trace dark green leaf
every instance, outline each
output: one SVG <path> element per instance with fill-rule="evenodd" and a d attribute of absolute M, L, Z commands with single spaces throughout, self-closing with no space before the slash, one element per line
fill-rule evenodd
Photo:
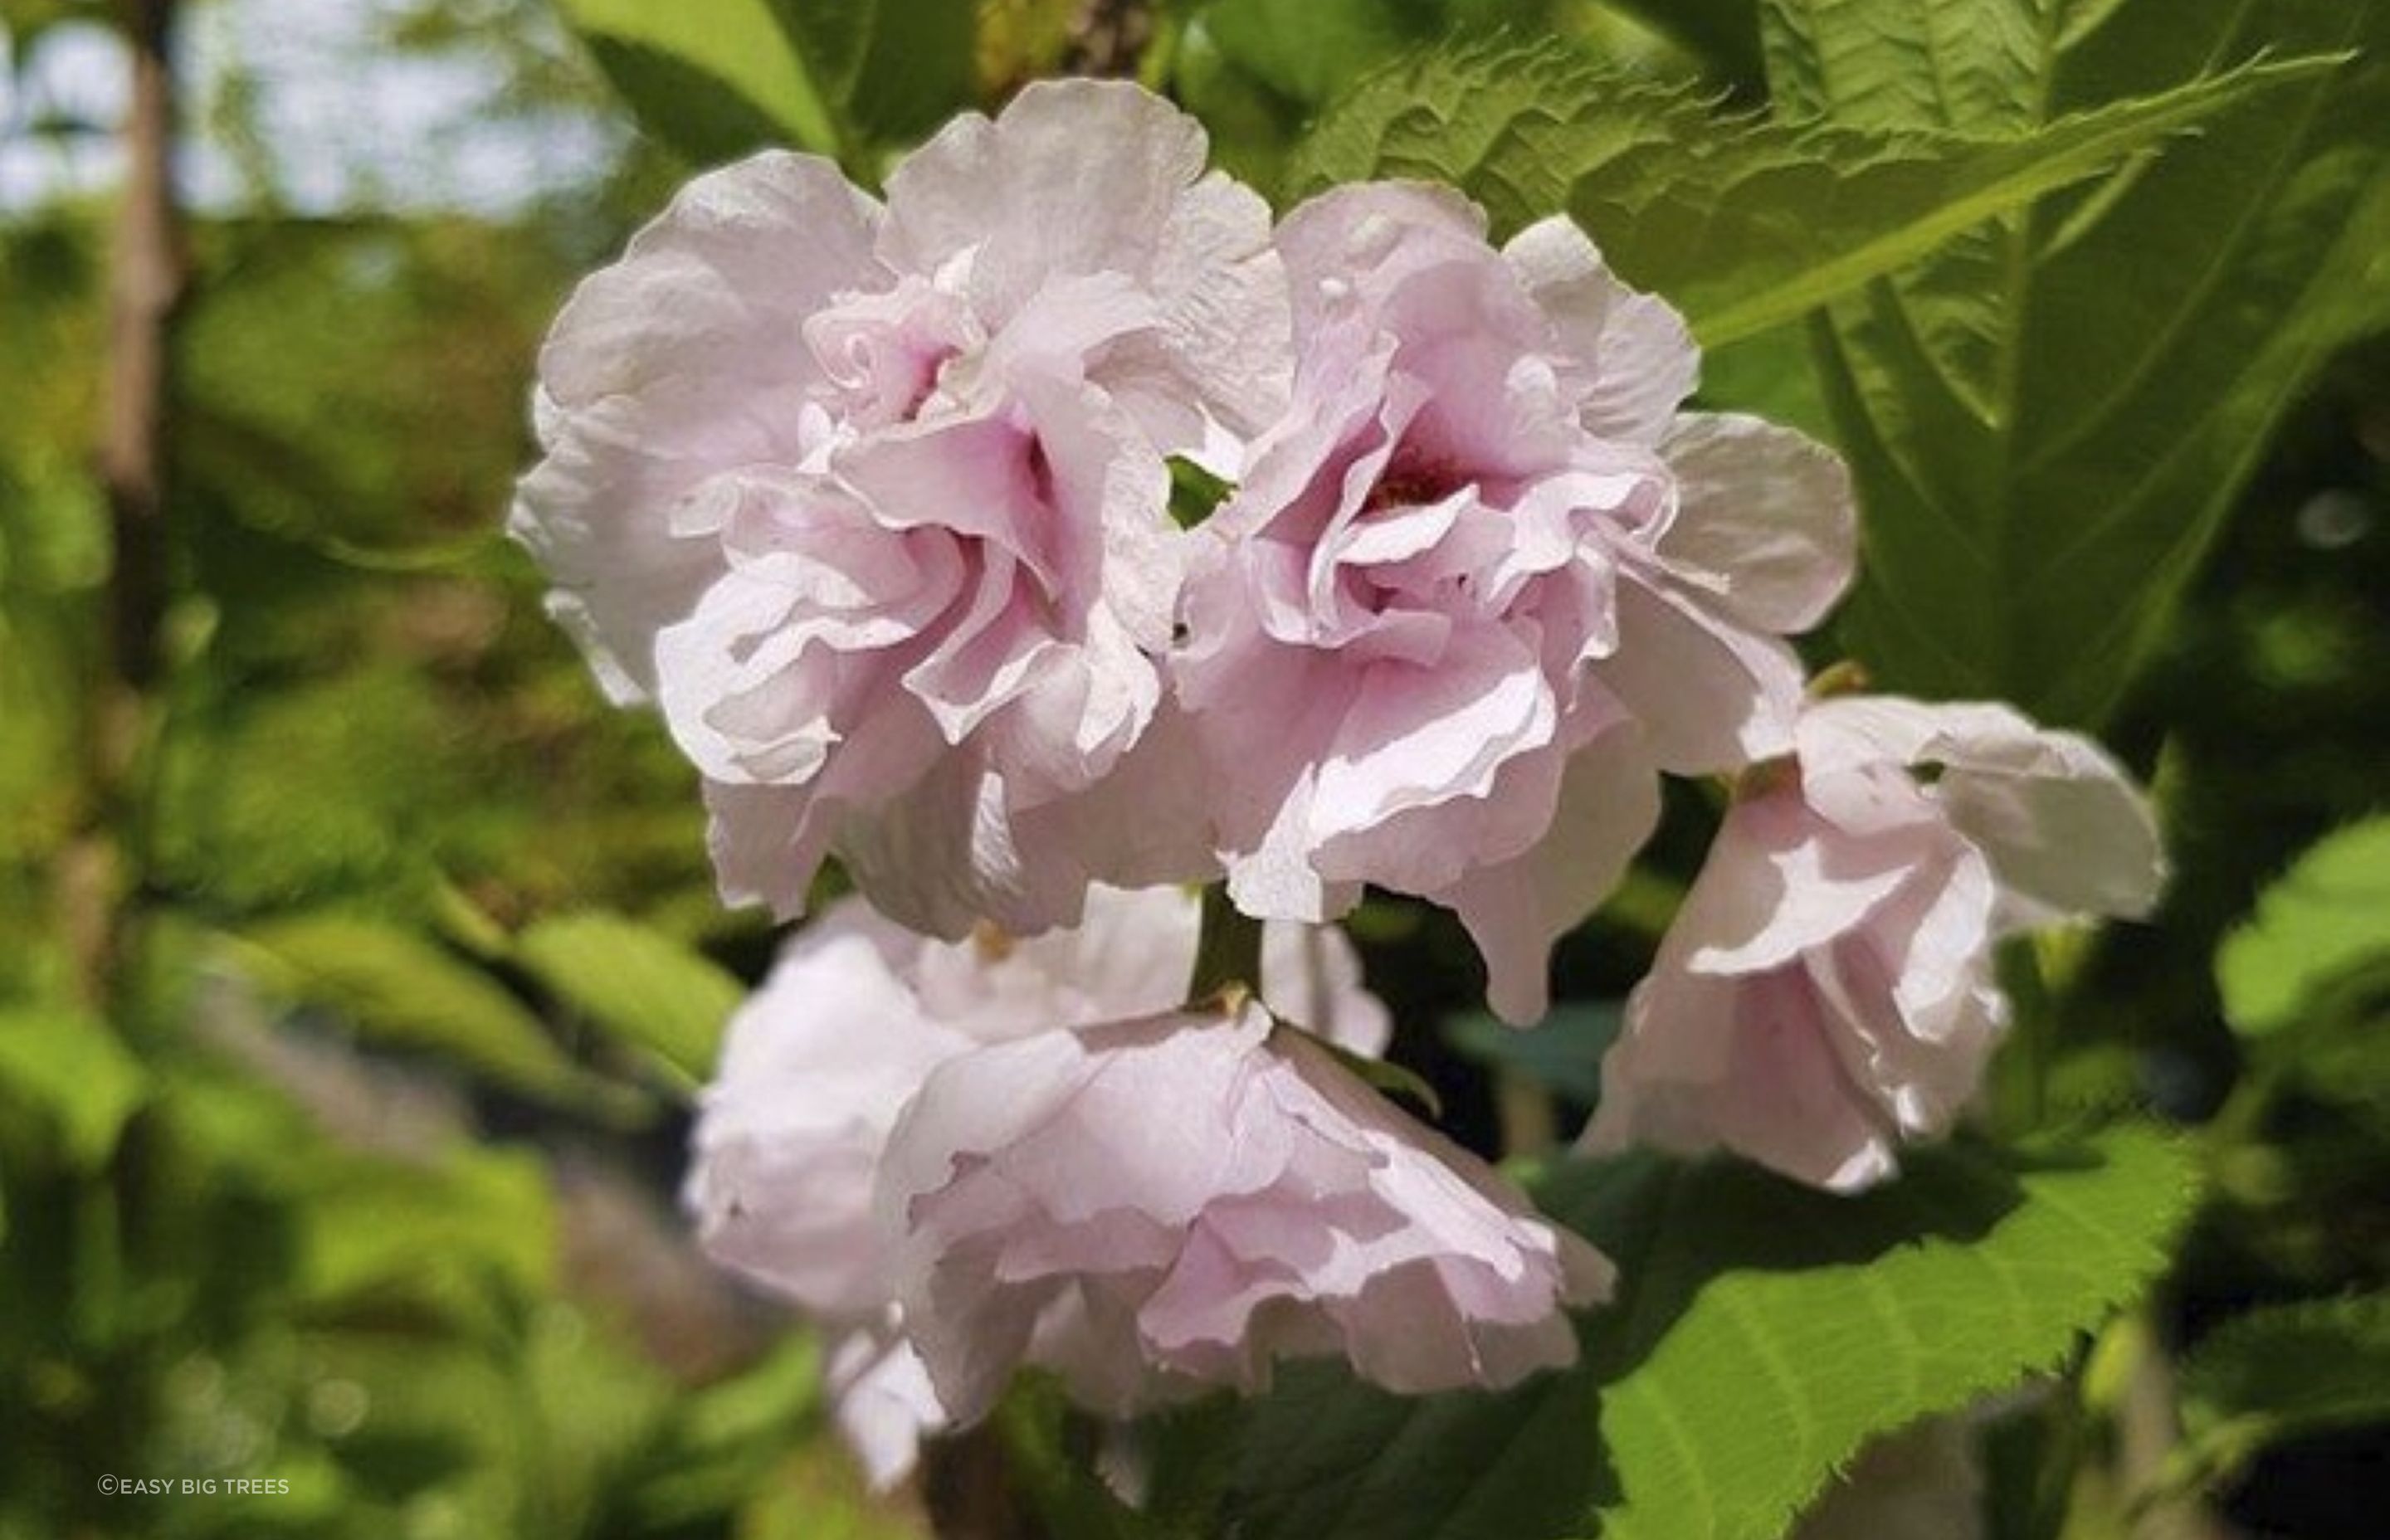
<path fill-rule="evenodd" d="M 1169 507 L 1175 522 L 1182 529 L 1193 529 L 1206 520 L 1233 492 L 1233 486 L 1185 456 L 1173 456 L 1167 461 L 1171 478 Z"/>
<path fill-rule="evenodd" d="M 2390 1424 L 2390 1293 L 2378 1293 L 2261 1308 L 2236 1318 L 2202 1340 L 2184 1359 L 2178 1382 L 2186 1444 L 2178 1459 L 2178 1472 L 2214 1479 L 2236 1469 L 2268 1445 L 2337 1429 Z"/>

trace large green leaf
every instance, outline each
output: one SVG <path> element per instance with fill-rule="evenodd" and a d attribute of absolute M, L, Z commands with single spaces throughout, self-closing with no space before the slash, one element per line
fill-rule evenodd
<path fill-rule="evenodd" d="M 2382 0 L 2272 0 L 2267 5 L 2183 4 L 2178 0 L 1930 0 L 1901 14 L 1842 0 L 1771 0 L 1768 58 L 1779 109 L 1824 126 L 1870 132 L 2035 135 L 2075 115 L 2175 92 L 2244 59 L 2362 51 L 2355 61 L 2226 103 L 2199 135 L 2109 183 L 2048 197 L 1837 302 L 1817 327 L 1821 370 L 1860 489 L 1866 561 L 1845 638 L 1886 686 L 1933 695 L 2005 695 L 2046 719 L 2082 724 L 2101 718 L 2153 645 L 2279 417 L 2332 347 L 2384 316 L 2390 241 L 2390 5 Z"/>
<path fill-rule="evenodd" d="M 529 926 L 517 942 L 519 959 L 541 982 L 599 1027 L 660 1057 L 689 1084 L 710 1076 L 723 1027 L 744 993 L 738 981 L 682 943 L 651 929 L 616 916 L 593 912 L 552 918 Z"/>
<path fill-rule="evenodd" d="M 855 160 L 867 147 L 917 137 L 970 99 L 975 22 L 970 0 L 560 0 L 566 17 L 642 121 L 669 143 L 698 160 L 720 160 L 765 144 L 782 143 Z"/>
<path fill-rule="evenodd" d="M 2235 108 L 2316 77 L 2325 67 L 2314 60 L 2257 65 L 2056 120 L 2018 136 L 1966 136 L 1941 129 L 1793 128 L 1753 118 L 1719 118 L 1697 85 L 1664 84 L 1590 63 L 1563 49 L 1478 46 L 1418 55 L 1368 79 L 1320 123 L 1298 155 L 1288 182 L 1298 192 L 1379 175 L 1453 182 L 1486 206 L 1498 236 L 1562 209 L 1592 234 L 1626 280 L 1659 291 L 1684 311 L 1707 346 L 1755 336 L 1928 255 L 1947 240 L 2054 189 L 2097 176 Z"/>
<path fill-rule="evenodd" d="M 2269 1034 L 2294 1023 L 2351 974 L 2371 967 L 2390 967 L 2390 817 L 2380 817 L 2338 831 L 2306 851 L 2286 874 L 2260 893 L 2255 916 L 2227 936 L 2217 956 L 2217 975 L 2227 1020 L 2242 1034 Z"/>
<path fill-rule="evenodd" d="M 1901 1181 L 1859 1198 L 1836 1198 L 1729 1162 L 1677 1163 L 1648 1157 L 1562 1168 L 1543 1193 L 1548 1208 L 1600 1244 L 1620 1265 L 1620 1297 L 1586 1321 L 1582 1364 L 1504 1393 L 1403 1398 L 1374 1392 L 1329 1369 L 1293 1373 L 1254 1408 L 1240 1433 L 1227 1516 L 1252 1540 L 1530 1540 L 1561 1535 L 1771 1540 L 1866 1438 L 2059 1364 L 2079 1337 L 2157 1274 L 2194 1198 L 2191 1162 L 2174 1141 L 2147 1130 L 2117 1129 L 2088 1150 L 2011 1161 L 1957 1148 L 1917 1152 Z"/>
<path fill-rule="evenodd" d="M 2376 1293 L 2256 1309 L 2223 1326 L 2197 1344 L 2182 1364 L 2178 1383 L 2185 1439 L 2177 1459 L 2178 1476 L 2213 1479 L 2232 1469 L 2270 1444 L 2345 1428 L 2390 1424 L 2390 1293 Z"/>

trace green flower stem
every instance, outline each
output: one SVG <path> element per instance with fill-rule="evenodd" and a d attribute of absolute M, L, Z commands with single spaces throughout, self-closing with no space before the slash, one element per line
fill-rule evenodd
<path fill-rule="evenodd" d="M 1239 911 L 1230 900 L 1224 884 L 1212 884 L 1203 889 L 1200 938 L 1189 988 L 1189 1001 L 1201 1004 L 1237 987 L 1259 995 L 1263 922 Z"/>

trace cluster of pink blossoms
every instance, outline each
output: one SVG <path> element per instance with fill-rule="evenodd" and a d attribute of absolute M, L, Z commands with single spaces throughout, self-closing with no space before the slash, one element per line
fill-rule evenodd
<path fill-rule="evenodd" d="M 700 178 L 568 304 L 542 357 L 540 464 L 523 481 L 512 526 L 555 577 L 553 604 L 618 700 L 653 702 L 701 775 L 725 895 L 795 914 L 832 855 L 863 893 L 806 927 L 735 1027 L 700 1128 L 689 1196 L 711 1250 L 836 1328 L 829 1367 L 851 1429 L 883 1476 L 902 1468 L 919 1429 L 978 1417 L 1020 1363 L 1048 1367 L 1087 1405 L 1121 1415 L 1207 1385 L 1259 1386 L 1277 1357 L 1331 1353 L 1400 1391 L 1504 1383 L 1574 1354 L 1564 1310 L 1605 1296 L 1609 1266 L 1474 1160 L 1382 1100 L 1343 1062 L 1386 1037 L 1331 921 L 1372 885 L 1448 906 L 1478 942 L 1497 1012 L 1524 1025 L 1544 1013 L 1548 948 L 1607 894 L 1654 827 L 1663 775 L 1732 776 L 1740 790 L 1716 847 L 1630 1012 L 1589 1141 L 1730 1148 L 1804 1179 L 1847 1189 L 1887 1174 L 1899 1140 L 1942 1132 L 1965 1107 L 2004 1022 L 1991 948 L 2015 930 L 2150 905 L 2162 866 L 2146 806 L 2097 748 L 1995 707 L 1807 696 L 1791 637 L 1819 622 L 1851 581 L 1855 526 L 1842 465 L 1807 438 L 1751 417 L 1685 412 L 1698 355 L 1675 312 L 1618 282 L 1573 223 L 1548 219 L 1497 249 L 1465 199 L 1408 183 L 1343 186 L 1273 222 L 1259 197 L 1207 166 L 1200 127 L 1135 86 L 1079 82 L 1032 86 L 997 118 L 963 117 L 895 168 L 875 202 L 817 158 L 769 153 Z M 1279 922 L 1254 992 L 1186 1002 L 1197 909 L 1179 885 L 1219 882 L 1245 915 Z M 1171 508 L 1174 457 L 1231 484 L 1222 507 L 1183 530 Z"/>

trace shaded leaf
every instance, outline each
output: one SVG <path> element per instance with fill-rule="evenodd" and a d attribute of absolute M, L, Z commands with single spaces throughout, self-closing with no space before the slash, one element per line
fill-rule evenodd
<path fill-rule="evenodd" d="M 2178 1385 L 2185 1438 L 2178 1470 L 2212 1479 L 2237 1468 L 2269 1444 L 2346 1428 L 2390 1424 L 2390 1293 L 2376 1293 L 2259 1308 L 2229 1321 L 2195 1345 L 2181 1363 Z"/>

